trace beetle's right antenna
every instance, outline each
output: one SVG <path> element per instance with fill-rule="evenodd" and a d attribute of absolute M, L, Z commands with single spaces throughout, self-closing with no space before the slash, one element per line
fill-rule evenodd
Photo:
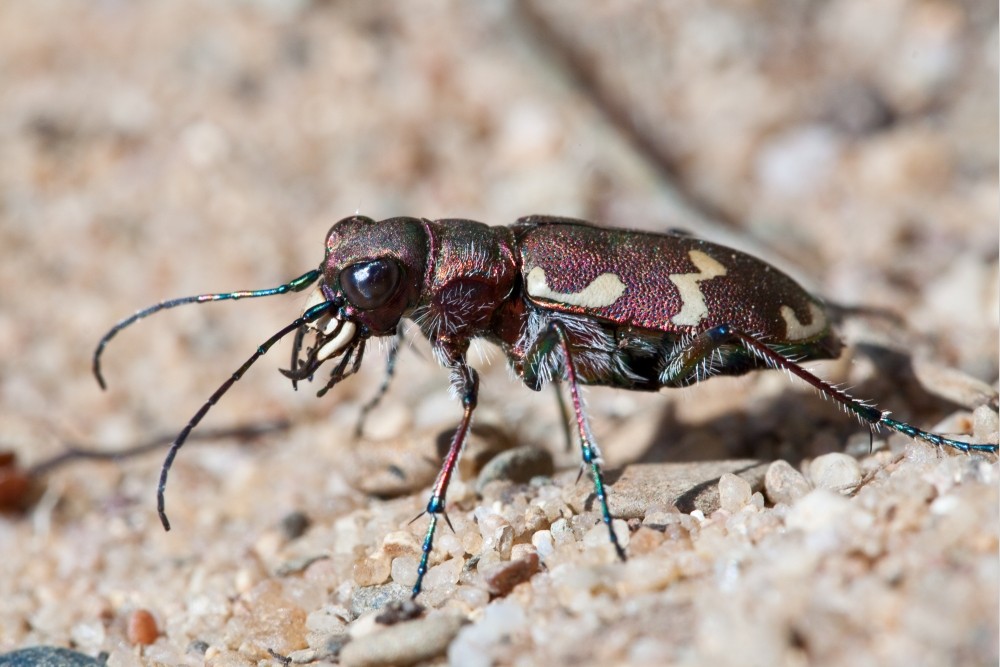
<path fill-rule="evenodd" d="M 314 269 L 282 285 L 272 288 L 200 295 L 166 300 L 141 310 L 115 324 L 100 340 L 93 355 L 92 370 L 101 389 L 106 389 L 106 384 L 101 371 L 100 360 L 104 349 L 110 340 L 119 332 L 137 321 L 160 311 L 191 303 L 203 303 L 217 301 L 269 296 L 301 291 L 315 282 L 321 274 L 320 269 Z"/>
<path fill-rule="evenodd" d="M 165 530 L 170 531 L 170 524 L 165 511 L 165 492 L 169 471 L 178 452 L 192 431 L 200 422 L 211 408 L 215 405 L 234 383 L 241 379 L 250 367 L 281 339 L 288 334 L 321 317 L 330 310 L 340 307 L 344 301 L 326 301 L 310 308 L 300 317 L 274 334 L 257 348 L 253 354 L 224 382 L 216 390 L 195 414 L 173 442 L 164 461 L 161 471 L 157 492 L 157 512 Z"/>

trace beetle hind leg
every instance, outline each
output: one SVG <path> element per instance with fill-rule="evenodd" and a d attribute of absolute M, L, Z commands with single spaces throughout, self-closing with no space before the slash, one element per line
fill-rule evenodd
<path fill-rule="evenodd" d="M 701 332 L 668 358 L 662 380 L 664 385 L 681 385 L 689 383 L 692 371 L 704 359 L 723 347 L 739 346 L 765 366 L 784 370 L 809 384 L 875 430 L 883 427 L 937 446 L 947 446 L 967 453 L 972 451 L 997 453 L 999 447 L 995 444 L 966 443 L 923 430 L 909 424 L 891 418 L 888 411 L 883 411 L 862 400 L 854 398 L 838 387 L 818 377 L 787 356 L 776 350 L 758 337 L 728 325 L 720 325 Z"/>

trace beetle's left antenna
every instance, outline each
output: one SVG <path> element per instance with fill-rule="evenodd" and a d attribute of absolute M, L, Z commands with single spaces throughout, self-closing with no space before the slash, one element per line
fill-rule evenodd
<path fill-rule="evenodd" d="M 321 274 L 320 269 L 314 269 L 280 286 L 264 289 L 238 291 L 223 293 L 206 294 L 166 300 L 141 310 L 115 324 L 100 340 L 93 355 L 92 370 L 101 389 L 106 389 L 106 385 L 101 369 L 100 361 L 104 349 L 110 340 L 119 332 L 137 321 L 145 318 L 159 311 L 191 303 L 203 303 L 217 301 L 262 297 L 301 291 L 315 282 Z"/>

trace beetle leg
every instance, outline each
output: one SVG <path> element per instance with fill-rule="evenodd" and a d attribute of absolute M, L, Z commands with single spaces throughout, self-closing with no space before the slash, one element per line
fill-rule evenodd
<path fill-rule="evenodd" d="M 380 403 L 386 394 L 395 372 L 396 361 L 404 338 L 404 330 L 400 323 L 395 335 L 390 342 L 383 379 L 375 394 L 362 407 L 354 430 L 355 438 L 360 438 L 363 432 L 364 426 L 368 416 Z"/>
<path fill-rule="evenodd" d="M 317 397 L 322 397 L 334 386 L 345 378 L 358 372 L 362 362 L 366 344 L 366 339 L 359 339 L 349 345 L 342 359 L 331 373 L 331 376 L 326 385 L 317 392 Z M 351 364 L 349 369 L 348 367 L 349 362 Z"/>
<path fill-rule="evenodd" d="M 452 383 L 462 402 L 463 408 L 463 417 L 452 438 L 450 447 L 435 482 L 430 500 L 425 511 L 431 517 L 422 547 L 422 553 L 417 572 L 417 578 L 412 590 L 411 598 L 415 598 L 420 593 L 423 579 L 428 569 L 428 563 L 439 515 L 443 517 L 451 525 L 445 513 L 445 501 L 447 488 L 467 437 L 473 412 L 477 404 L 479 380 L 478 375 L 467 363 L 462 354 L 452 364 Z"/>
<path fill-rule="evenodd" d="M 303 325 L 297 329 L 294 338 L 291 355 L 291 362 L 290 367 L 291 379 L 293 390 L 297 391 L 298 373 L 300 362 L 300 356 L 305 336 L 308 330 L 307 326 Z"/>
<path fill-rule="evenodd" d="M 610 539 L 619 558 L 625 561 L 626 555 L 613 529 L 611 516 L 607 500 L 607 493 L 601 468 L 601 459 L 599 450 L 591 433 L 580 393 L 576 370 L 565 329 L 559 321 L 551 320 L 545 332 L 535 342 L 527 354 L 525 366 L 536 369 L 545 363 L 544 357 L 552 353 L 557 346 L 561 349 L 564 362 L 565 377 L 569 388 L 577 429 L 579 436 L 584 467 L 590 467 L 595 489 L 595 495 L 599 503 L 602 519 L 608 529 Z"/>
<path fill-rule="evenodd" d="M 839 404 L 874 429 L 885 427 L 915 439 L 919 439 L 937 446 L 947 446 L 964 452 L 977 451 L 995 453 L 999 450 L 997 445 L 968 443 L 944 437 L 891 418 L 888 411 L 882 411 L 866 402 L 852 397 L 844 391 L 817 376 L 771 347 L 759 338 L 728 325 L 720 325 L 699 333 L 692 342 L 668 361 L 667 368 L 679 376 L 690 371 L 701 360 L 721 346 L 738 344 L 772 368 L 781 368 L 796 376 Z"/>
<path fill-rule="evenodd" d="M 558 380 L 553 380 L 552 385 L 556 397 L 561 419 L 562 428 L 565 440 L 565 448 L 568 453 L 573 448 L 573 438 L 570 426 L 570 417 L 569 410 L 567 405 Z"/>

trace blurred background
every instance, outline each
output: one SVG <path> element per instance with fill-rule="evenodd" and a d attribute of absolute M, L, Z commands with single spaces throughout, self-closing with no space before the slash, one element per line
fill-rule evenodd
<path fill-rule="evenodd" d="M 108 326 L 140 307 L 173 296 L 275 286 L 319 264 L 327 228 L 344 215 L 466 217 L 501 226 L 534 212 L 574 216 L 612 226 L 657 230 L 679 227 L 765 256 L 833 302 L 888 309 L 903 322 L 877 318 L 846 326 L 853 343 L 880 351 L 828 369 L 833 378 L 865 387 L 881 402 L 928 427 L 951 406 L 896 378 L 912 355 L 993 385 L 998 367 L 998 37 L 996 4 L 982 1 L 680 2 L 346 2 L 326 1 L 42 2 L 0 3 L 0 443 L 28 466 L 58 453 L 68 441 L 112 451 L 180 428 L 215 387 L 264 339 L 300 314 L 305 295 L 180 309 L 139 324 L 113 341 L 104 358 L 109 391 L 101 393 L 89 373 L 92 348 Z M 348 433 L 362 404 L 381 381 L 382 363 L 373 353 L 362 375 L 318 402 L 307 386 L 295 394 L 275 369 L 287 366 L 287 345 L 263 360 L 214 410 L 206 427 L 285 418 L 295 426 L 260 447 L 191 447 L 175 470 L 175 522 L 186 526 L 183 539 L 166 540 L 155 523 L 151 502 L 158 455 L 112 465 L 87 464 L 54 476 L 49 492 L 56 520 L 98 531 L 109 521 L 131 527 L 154 556 L 212 548 L 211 510 L 238 522 L 227 540 L 299 506 L 315 511 L 346 511 L 365 503 L 351 476 L 367 476 Z M 857 426 L 776 373 L 652 397 L 593 390 L 590 403 L 610 464 L 674 456 L 648 450 L 673 443 L 683 458 L 840 449 Z M 447 397 L 446 377 L 416 341 L 369 436 L 396 443 L 389 456 L 405 456 L 407 439 L 454 424 L 460 411 Z M 513 386 L 496 350 L 483 351 L 494 362 L 484 379 L 480 419 L 527 439 L 562 444 L 552 399 Z M 0 644 L 63 636 L 72 623 L 59 616 L 38 620 L 37 602 L 12 586 Z M 796 421 L 805 443 L 772 436 L 772 445 L 754 449 L 746 439 Z M 5 555 L 24 535 L 7 523 L 0 536 Z M 4 556 L 3 577 L 28 576 Z M 24 556 L 59 548 L 40 540 Z M 690 431 L 707 421 L 711 438 Z"/>

